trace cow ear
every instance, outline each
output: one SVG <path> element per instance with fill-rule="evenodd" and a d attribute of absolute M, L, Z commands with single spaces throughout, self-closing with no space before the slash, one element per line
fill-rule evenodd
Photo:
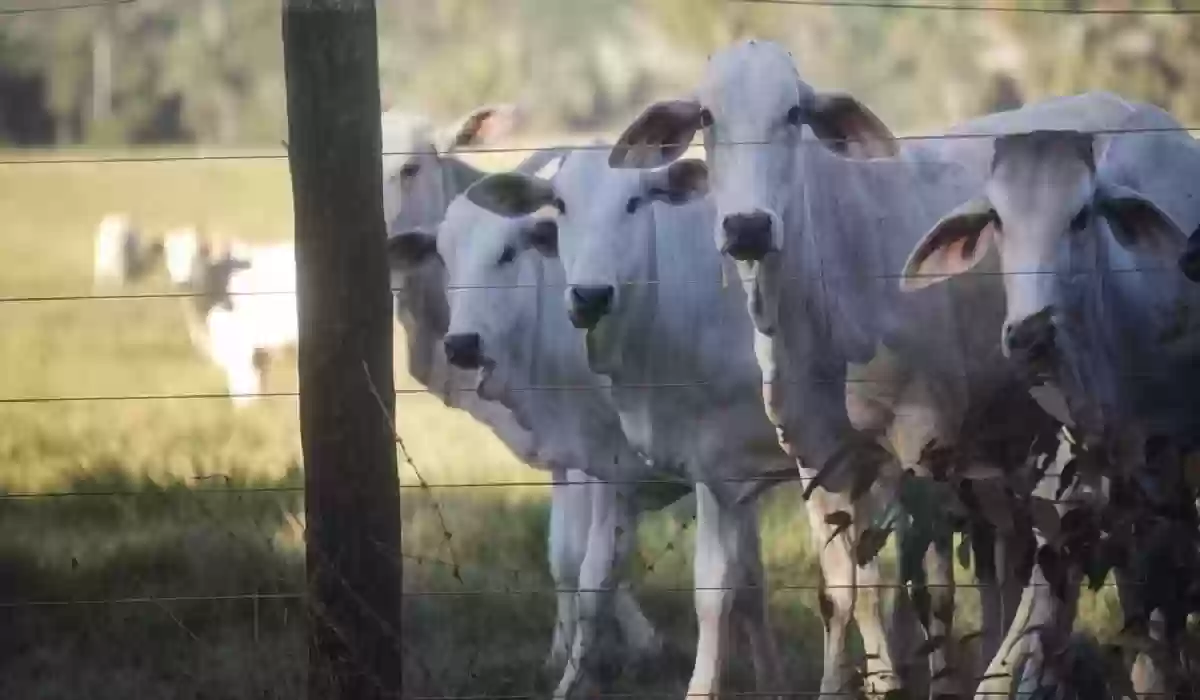
<path fill-rule="evenodd" d="M 838 92 L 815 93 L 801 108 L 804 122 L 808 124 L 818 138 L 831 150 L 850 157 L 869 158 L 893 157 L 899 153 L 899 145 L 895 137 L 882 120 L 850 94 Z"/>
<path fill-rule="evenodd" d="M 522 231 L 525 244 L 534 249 L 545 257 L 558 258 L 558 229 L 557 222 L 552 218 L 536 218 L 529 221 Z"/>
<path fill-rule="evenodd" d="M 659 102 L 647 107 L 620 136 L 610 153 L 609 166 L 615 168 L 656 168 L 676 160 L 689 148 L 697 130 L 701 127 L 702 106 L 695 100 L 672 100 Z"/>
<path fill-rule="evenodd" d="M 653 173 L 648 189 L 648 194 L 651 198 L 677 205 L 689 202 L 707 195 L 709 190 L 708 171 L 707 164 L 703 160 L 689 158 L 676 161 L 669 166 Z"/>
<path fill-rule="evenodd" d="M 1165 212 L 1143 195 L 1135 190 L 1118 184 L 1100 182 L 1097 186 L 1094 202 L 1098 213 L 1106 218 L 1117 242 L 1129 250 L 1154 256 L 1176 259 L 1182 254 L 1187 244 L 1187 236 Z"/>
<path fill-rule="evenodd" d="M 468 200 L 486 210 L 505 217 L 516 217 L 528 215 L 553 202 L 555 195 L 550 183 L 542 179 L 514 172 L 492 174 L 484 177 L 469 188 L 465 194 Z"/>
<path fill-rule="evenodd" d="M 411 231 L 388 237 L 386 244 L 386 248 L 389 265 L 392 269 L 403 271 L 413 270 L 422 265 L 428 260 L 437 255 L 436 236 L 420 231 Z"/>
<path fill-rule="evenodd" d="M 996 217 L 987 198 L 981 196 L 966 202 L 940 220 L 917 244 L 905 264 L 900 282 L 901 290 L 907 292 L 919 290 L 958 274 L 965 272 L 982 260 L 990 246 L 995 230 Z"/>
<path fill-rule="evenodd" d="M 518 110 L 513 104 L 483 106 L 471 112 L 450 127 L 439 131 L 437 142 L 439 152 L 450 152 L 463 147 L 486 144 L 509 135 L 515 128 L 518 118 Z"/>

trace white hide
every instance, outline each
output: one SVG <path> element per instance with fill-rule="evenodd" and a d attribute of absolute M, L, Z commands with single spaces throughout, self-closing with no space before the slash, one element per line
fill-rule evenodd
<path fill-rule="evenodd" d="M 780 677 L 774 642 L 766 621 L 755 496 L 764 488 L 754 477 L 794 473 L 795 465 L 782 453 L 761 406 L 759 373 L 755 364 L 740 289 L 721 285 L 720 258 L 698 233 L 711 227 L 712 207 L 703 200 L 674 209 L 654 202 L 671 188 L 667 172 L 650 176 L 608 168 L 603 153 L 584 150 L 568 155 L 552 182 L 509 175 L 482 182 L 467 192 L 475 202 L 519 221 L 543 206 L 556 206 L 557 250 L 566 274 L 566 307 L 575 289 L 589 285 L 610 285 L 616 288 L 611 311 L 587 334 L 586 345 L 590 369 L 612 380 L 612 396 L 627 438 L 656 465 L 671 466 L 695 484 L 697 496 L 696 608 L 700 632 L 689 695 L 715 695 L 729 650 L 728 623 L 736 619 L 750 638 L 759 690 L 777 688 Z"/>
<path fill-rule="evenodd" d="M 384 211 L 390 238 L 411 231 L 435 232 L 450 202 L 484 174 L 451 154 L 453 147 L 485 142 L 504 130 L 489 126 L 491 109 L 485 107 L 442 133 L 455 135 L 436 144 L 435 131 L 427 121 L 392 111 L 382 116 Z M 429 391 L 490 429 L 518 458 L 538 469 L 550 468 L 538 458 L 539 446 L 532 432 L 499 402 L 483 400 L 473 390 L 459 391 L 459 387 L 472 387 L 473 373 L 455 369 L 447 363 L 441 344 L 449 323 L 445 267 L 438 259 L 427 264 L 391 266 L 396 318 L 404 330 L 409 374 Z M 554 636 L 547 665 L 564 669 L 560 687 L 571 686 L 579 676 L 584 648 L 576 643 L 580 614 L 576 592 L 581 576 L 595 577 L 603 568 L 595 561 L 606 549 L 602 535 L 616 517 L 623 516 L 608 487 L 596 486 L 593 478 L 575 470 L 551 472 L 557 485 L 552 490 L 549 544 L 550 569 L 559 593 Z M 657 635 L 626 586 L 618 588 L 614 610 L 624 638 L 632 654 L 651 654 L 659 648 Z M 536 171 L 553 158 L 553 152 L 534 153 L 518 170 Z M 587 480 L 585 485 L 568 485 Z"/>

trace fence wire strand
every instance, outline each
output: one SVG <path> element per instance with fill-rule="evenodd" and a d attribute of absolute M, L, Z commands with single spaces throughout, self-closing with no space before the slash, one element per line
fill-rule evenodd
<path fill-rule="evenodd" d="M 93 2 L 87 2 L 71 4 L 18 7 L 0 7 L 0 16 L 12 16 L 39 13 L 58 12 L 115 7 L 132 4 L 138 0 L 100 0 Z"/>
<path fill-rule="evenodd" d="M 1200 15 L 1200 9 L 1186 8 L 1106 8 L 1102 7 L 1086 8 L 1059 6 L 1013 5 L 914 2 L 878 0 L 731 0 L 731 2 L 750 5 L 773 5 L 777 6 L 855 8 L 883 10 L 914 10 L 1025 14 L 1094 16 L 1100 15 Z"/>

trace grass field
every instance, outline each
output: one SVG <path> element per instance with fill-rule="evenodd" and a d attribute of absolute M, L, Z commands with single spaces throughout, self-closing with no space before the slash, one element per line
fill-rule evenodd
<path fill-rule="evenodd" d="M 224 400 L 198 399 L 0 403 L 0 490 L 61 495 L 0 501 L 0 698 L 294 698 L 301 692 L 305 659 L 300 593 L 303 582 L 299 439 L 295 398 L 277 396 L 237 413 Z M 406 616 L 402 640 L 418 672 L 405 683 L 417 695 L 521 694 L 549 689 L 540 667 L 550 639 L 554 604 L 545 563 L 546 488 L 414 489 L 403 491 Z M 90 294 L 91 234 L 101 215 L 127 210 L 153 234 L 179 224 L 200 223 L 212 230 L 256 241 L 290 237 L 291 208 L 286 161 L 279 159 L 140 163 L 0 165 L 0 298 Z M 222 376 L 190 347 L 177 299 L 0 302 L 0 398 L 129 396 L 221 392 Z M 691 581 L 690 500 L 641 523 L 638 559 L 631 572 L 650 618 L 667 633 L 672 652 L 648 674 L 630 673 L 619 682 L 623 689 L 683 691 L 695 637 L 690 591 L 671 591 Z M 814 592 L 781 587 L 816 583 L 817 566 L 804 527 L 798 490 L 786 485 L 767 497 L 763 520 L 773 622 L 786 656 L 790 686 L 810 691 L 819 672 L 821 633 Z M 543 479 L 515 461 L 491 435 L 426 395 L 403 395 L 397 400 L 398 428 L 426 480 L 434 484 Z M 1095 631 L 1110 633 L 1119 618 L 1109 590 L 1083 600 L 1083 619 Z M 294 391 L 294 365 L 274 371 L 267 390 Z M 961 631 L 974 629 L 975 595 L 963 588 Z M 733 686 L 750 689 L 746 669 L 737 664 Z M 402 482 L 415 484 L 412 467 L 401 462 Z M 150 281 L 136 291 L 163 290 L 162 281 Z M 496 154 L 483 164 L 502 168 L 506 158 Z M 452 538 L 448 542 L 434 508 L 440 509 Z M 416 386 L 398 369 L 397 386 Z M 451 576 L 453 563 L 461 566 L 462 581 Z"/>

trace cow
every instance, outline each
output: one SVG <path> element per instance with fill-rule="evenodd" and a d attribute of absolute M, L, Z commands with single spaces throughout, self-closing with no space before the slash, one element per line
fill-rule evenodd
<path fill-rule="evenodd" d="M 425 265 L 441 265 L 446 271 L 450 317 L 443 345 L 447 361 L 460 371 L 478 397 L 502 404 L 532 434 L 535 455 L 530 461 L 558 473 L 586 474 L 590 479 L 591 518 L 582 566 L 572 588 L 578 589 L 572 659 L 555 693 L 555 697 L 574 697 L 595 668 L 596 621 L 610 617 L 617 573 L 624 565 L 635 531 L 639 479 L 679 480 L 653 472 L 646 460 L 629 444 L 604 382 L 589 370 L 582 335 L 569 326 L 562 304 L 563 271 L 557 261 L 547 261 L 524 245 L 526 235 L 536 235 L 533 221 L 510 221 L 477 207 L 463 194 L 453 200 L 436 232 L 410 231 L 390 238 L 390 254 L 393 266 L 407 271 Z"/>
<path fill-rule="evenodd" d="M 763 408 L 759 371 L 740 287 L 722 285 L 722 258 L 697 234 L 713 226 L 713 205 L 694 189 L 704 164 L 686 159 L 650 174 L 609 168 L 604 151 L 593 149 L 569 154 L 552 181 L 520 174 L 491 175 L 466 192 L 477 205 L 520 222 L 534 215 L 533 236 L 512 239 L 512 245 L 533 246 L 541 235 L 554 240 L 538 244 L 542 253 L 560 257 L 567 281 L 564 304 L 574 325 L 584 330 L 589 367 L 612 381 L 612 394 L 629 439 L 656 464 L 675 464 L 696 486 L 698 505 L 697 555 L 695 562 L 696 607 L 700 632 L 695 666 L 687 694 L 710 696 L 718 692 L 722 663 L 727 652 L 726 623 L 733 611 L 753 642 L 758 688 L 767 693 L 779 677 L 761 596 L 755 497 L 773 482 L 799 477 L 794 461 L 783 452 Z M 822 560 L 821 609 L 827 620 L 826 687 L 845 694 L 849 664 L 842 663 L 856 579 L 874 593 L 880 577 L 874 562 L 856 571 L 846 538 L 838 536 L 848 512 L 837 513 L 842 501 L 820 489 L 809 503 L 810 529 Z M 881 611 L 875 608 L 860 616 L 859 625 L 869 656 L 888 662 Z"/>
<path fill-rule="evenodd" d="M 902 289 L 913 292 L 977 269 L 992 250 L 999 261 L 1007 307 L 997 344 L 1037 389 L 1046 410 L 1059 415 L 1086 449 L 1077 459 L 1076 477 L 1044 478 L 1039 495 L 1056 506 L 1059 522 L 1038 531 L 1040 547 L 1061 559 L 1063 547 L 1050 539 L 1068 523 L 1096 519 L 1109 529 L 1105 565 L 1113 565 L 1129 630 L 1149 643 L 1135 661 L 1133 691 L 1149 695 L 1177 692 L 1179 637 L 1186 624 L 1190 583 L 1196 576 L 1196 502 L 1181 474 L 1177 450 L 1193 448 L 1200 424 L 1200 403 L 1194 389 L 1200 376 L 1200 293 L 1176 265 L 1200 216 L 1200 148 L 1177 121 L 1155 106 L 1133 109 L 1121 129 L 1148 133 L 1093 134 L 1074 130 L 1039 130 L 996 137 L 989 177 L 974 197 L 940 219 L 914 247 L 903 268 Z M 1080 579 L 1090 568 L 1088 557 L 1066 558 L 1066 566 L 1043 566 L 1040 552 L 1036 579 L 1047 586 L 1027 589 L 1021 603 L 1023 625 L 1014 626 L 988 674 L 1000 676 L 979 689 L 1007 692 L 1004 683 L 1024 663 L 1021 688 L 1032 685 L 1047 662 L 1045 651 L 1069 632 Z M 1086 507 L 1106 511 L 1105 517 L 1068 512 Z M 1047 633 L 1029 633 L 1040 625 Z"/>
<path fill-rule="evenodd" d="M 383 115 L 383 201 L 389 233 L 389 257 L 396 318 L 404 331 L 408 373 L 427 390 L 442 399 L 446 405 L 466 412 L 487 428 L 520 460 L 538 469 L 550 469 L 552 480 L 549 549 L 550 570 L 557 590 L 557 616 L 546 669 L 565 669 L 558 687 L 571 688 L 583 680 L 584 648 L 575 646 L 580 621 L 578 588 L 590 550 L 589 531 L 626 514 L 612 496 L 614 492 L 583 471 L 542 464 L 538 459 L 539 447 L 533 432 L 500 402 L 485 400 L 472 391 L 455 390 L 468 384 L 474 373 L 457 369 L 446 360 L 443 339 L 449 328 L 446 268 L 422 237 L 403 234 L 436 232 L 451 201 L 486 174 L 453 155 L 458 148 L 486 143 L 508 132 L 512 125 L 513 108 L 503 105 L 480 107 L 449 128 L 435 129 L 427 121 L 391 110 Z M 651 658 L 661 650 L 662 641 L 624 582 L 617 587 L 612 605 L 625 642 L 633 658 Z M 518 166 L 518 170 L 532 173 L 554 163 L 558 151 L 537 151 Z M 662 507 L 686 495 L 684 490 L 667 488 Z M 625 530 L 632 536 L 632 525 Z"/>
<path fill-rule="evenodd" d="M 930 455 L 953 455 L 951 476 L 960 489 L 1000 483 L 1057 454 L 1056 422 L 1040 410 L 985 328 L 1003 319 L 1003 292 L 997 280 L 984 276 L 913 295 L 902 295 L 894 280 L 913 244 L 941 214 L 964 202 L 986 175 L 990 146 L 982 138 L 913 139 L 903 148 L 881 120 L 850 94 L 819 91 L 801 78 L 788 52 L 776 43 L 746 40 L 714 54 L 698 89 L 689 97 L 652 104 L 625 130 L 610 153 L 610 165 L 653 169 L 678 160 L 701 131 L 718 215 L 713 231 L 716 247 L 734 261 L 746 290 L 764 382 L 764 400 L 789 452 L 818 476 L 811 483 L 839 492 L 863 493 L 873 481 L 884 500 L 893 500 L 904 473 L 938 476 Z M 1046 101 L 961 123 L 950 136 L 994 133 L 1041 124 L 1104 130 L 1121 124 L 1135 107 L 1111 93 L 1091 93 Z M 931 580 L 935 624 L 946 630 L 927 629 L 931 637 L 949 635 L 953 580 Z M 993 602 L 986 624 L 985 654 L 998 645 L 1013 607 Z M 1028 530 L 1001 532 L 997 560 L 1024 562 Z M 942 673 L 951 650 L 944 644 L 931 656 L 932 694 L 955 693 L 953 677 Z M 1000 589 L 1018 590 L 1024 568 L 1006 565 L 1000 571 L 1007 581 L 982 581 L 985 601 L 1004 597 Z M 945 562 L 945 536 L 936 556 Z M 1019 487 L 1008 497 L 1026 498 Z M 890 410 L 863 410 L 881 404 Z"/>
<path fill-rule="evenodd" d="M 262 245 L 233 241 L 221 245 L 204 239 L 195 228 L 174 229 L 165 236 L 166 262 L 169 277 L 178 288 L 185 290 L 184 315 L 192 342 L 224 371 L 231 400 L 237 408 L 247 406 L 258 399 L 272 356 L 295 347 L 298 340 L 296 308 L 296 277 L 294 244 L 290 242 Z"/>
<path fill-rule="evenodd" d="M 110 213 L 101 220 L 94 235 L 94 254 L 93 285 L 99 291 L 114 286 L 123 286 L 145 278 L 156 268 L 163 254 L 163 242 L 158 239 L 143 241 L 143 237 L 128 215 L 121 213 Z"/>

